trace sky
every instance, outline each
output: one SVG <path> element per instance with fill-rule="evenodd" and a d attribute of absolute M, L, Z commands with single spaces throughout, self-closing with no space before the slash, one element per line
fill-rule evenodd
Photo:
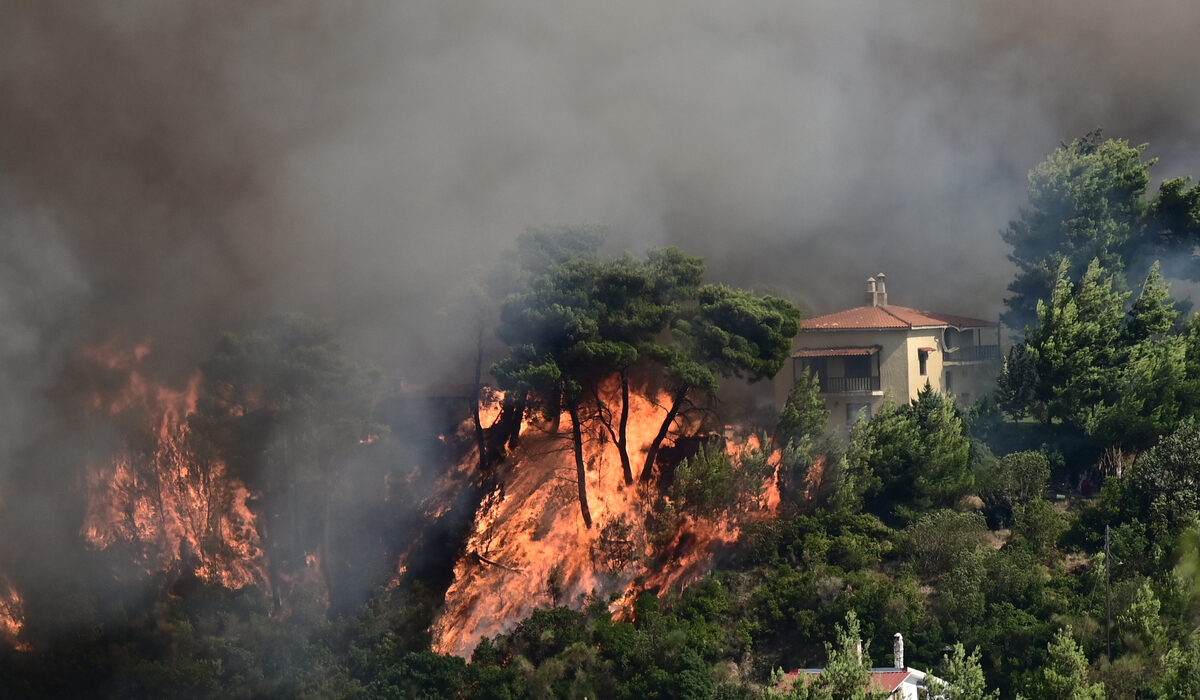
<path fill-rule="evenodd" d="M 81 348 L 117 338 L 151 342 L 162 373 L 179 381 L 207 354 L 221 331 L 249 329 L 273 312 L 299 312 L 329 321 L 352 354 L 410 382 L 460 373 L 473 328 L 463 320 L 481 274 L 528 227 L 580 223 L 608 225 L 613 253 L 673 244 L 707 259 L 713 279 L 787 296 L 815 315 L 860 302 L 866 276 L 886 271 L 892 303 L 988 318 L 997 316 L 1012 269 L 998 234 L 1022 205 L 1027 171 L 1058 145 L 1096 128 L 1146 147 L 1159 178 L 1200 172 L 1200 92 L 1192 88 L 1200 6 L 1188 1 L 980 0 L 672 2 L 324 2 L 0 0 L 0 383 L 0 469 L 10 469 L 29 444 L 59 433 L 60 391 Z"/>

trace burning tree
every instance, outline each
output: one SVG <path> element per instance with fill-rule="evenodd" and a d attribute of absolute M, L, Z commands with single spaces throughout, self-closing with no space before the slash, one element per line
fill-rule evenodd
<path fill-rule="evenodd" d="M 710 395 L 716 391 L 718 376 L 744 378 L 754 381 L 775 376 L 787 358 L 799 325 L 800 311 L 795 305 L 783 299 L 719 285 L 705 285 L 695 289 L 694 298 L 682 307 L 670 324 L 675 342 L 651 347 L 650 355 L 662 368 L 670 387 L 671 403 L 660 429 L 648 449 L 641 475 L 643 482 L 651 479 L 660 447 L 683 406 L 692 394 L 699 392 Z"/>
<path fill-rule="evenodd" d="M 670 404 L 660 429 L 648 445 L 640 480 L 650 481 L 661 445 L 690 397 L 697 391 L 711 396 L 716 390 L 718 376 L 758 379 L 773 376 L 783 364 L 798 328 L 799 310 L 788 301 L 719 285 L 703 285 L 704 262 L 675 249 L 652 251 L 644 262 L 630 259 L 602 260 L 597 256 L 598 241 L 576 246 L 580 239 L 541 234 L 541 239 L 525 238 L 522 258 L 537 264 L 524 267 L 531 277 L 525 288 L 509 296 L 502 306 L 498 335 L 511 346 L 507 355 L 492 368 L 501 386 L 520 397 L 530 398 L 551 418 L 565 411 L 570 417 L 581 513 L 590 528 L 582 437 L 585 404 L 593 408 L 617 445 L 627 485 L 635 481 L 626 432 L 630 400 L 630 372 L 637 364 L 660 372 L 669 388 Z M 600 385 L 613 376 L 620 377 L 621 409 L 614 428 L 613 412 L 601 396 Z"/>
<path fill-rule="evenodd" d="M 242 336 L 225 335 L 202 367 L 203 377 L 200 400 L 189 420 L 199 451 L 220 455 L 233 475 L 245 481 L 261 498 L 260 532 L 267 553 L 268 577 L 278 606 L 283 576 L 304 568 L 308 554 L 315 553 L 328 587 L 330 574 L 329 550 L 332 500 L 345 458 L 382 429 L 373 419 L 375 376 L 349 362 L 341 353 L 330 331 L 322 325 L 292 317 L 277 317 L 263 331 Z"/>

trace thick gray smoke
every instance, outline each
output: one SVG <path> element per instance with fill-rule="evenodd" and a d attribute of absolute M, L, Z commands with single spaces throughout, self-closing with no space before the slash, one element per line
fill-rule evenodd
<path fill-rule="evenodd" d="M 715 278 L 787 294 L 817 313 L 857 301 L 866 276 L 885 270 L 893 302 L 994 318 L 1012 272 L 997 234 L 1023 200 L 1025 173 L 1056 145 L 1096 127 L 1150 146 L 1161 176 L 1200 172 L 1200 92 L 1190 89 L 1200 6 L 1184 0 L 1042 2 L 1033 0 L 690 3 L 398 2 L 98 2 L 1 0 L 0 27 L 0 476 L 13 472 L 31 443 L 60 432 L 62 368 L 81 346 L 118 334 L 155 340 L 157 356 L 181 373 L 205 356 L 219 330 L 244 328 L 272 311 L 297 311 L 331 320 L 353 353 L 399 375 L 429 378 L 453 369 L 470 333 L 454 300 L 467 298 L 472 279 L 527 226 L 575 222 L 611 224 L 617 251 L 672 243 L 707 258 Z"/>

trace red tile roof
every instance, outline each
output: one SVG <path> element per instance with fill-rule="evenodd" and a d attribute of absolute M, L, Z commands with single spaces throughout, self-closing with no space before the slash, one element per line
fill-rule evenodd
<path fill-rule="evenodd" d="M 974 327 L 996 327 L 996 322 L 949 314 L 917 310 L 901 306 L 887 305 L 885 306 L 863 306 L 803 320 L 801 325 L 803 330 L 844 330 L 907 329 L 932 326 L 939 327 L 950 326 L 959 328 Z"/>
<path fill-rule="evenodd" d="M 885 669 L 875 668 L 871 670 L 870 690 L 877 692 L 881 691 L 890 694 L 898 688 L 913 674 L 909 668 L 895 669 Z M 774 688 L 779 691 L 788 692 L 800 678 L 805 678 L 806 684 L 822 673 L 823 669 L 800 669 L 788 672 Z"/>
<path fill-rule="evenodd" d="M 909 669 L 899 669 L 894 671 L 887 671 L 873 670 L 871 680 L 872 690 L 881 691 L 889 693 L 894 692 L 910 675 Z"/>

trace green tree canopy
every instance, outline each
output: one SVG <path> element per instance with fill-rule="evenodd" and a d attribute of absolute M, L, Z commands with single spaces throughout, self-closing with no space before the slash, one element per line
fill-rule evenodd
<path fill-rule="evenodd" d="M 799 329 L 800 311 L 794 304 L 784 299 L 720 285 L 705 285 L 696 288 L 694 301 L 682 303 L 672 324 L 673 343 L 660 345 L 650 350 L 649 355 L 662 367 L 671 398 L 667 414 L 650 446 L 641 474 L 643 482 L 651 479 L 659 449 L 684 403 L 693 392 L 715 393 L 718 377 L 740 377 L 752 382 L 775 376 L 789 355 L 792 342 Z"/>
<path fill-rule="evenodd" d="M 378 375 L 347 360 L 327 326 L 296 316 L 282 316 L 271 318 L 262 330 L 242 335 L 226 334 L 201 366 L 203 381 L 196 411 L 188 417 L 196 447 L 201 452 L 212 451 L 223 459 L 233 474 L 242 479 L 263 498 L 262 537 L 267 548 L 272 587 L 279 597 L 279 574 L 303 566 L 306 552 L 324 553 L 328 546 L 330 497 L 336 487 L 338 470 L 349 453 L 382 429 L 373 416 Z"/>
<path fill-rule="evenodd" d="M 887 406 L 868 421 L 861 421 L 853 428 L 847 453 L 848 469 L 858 475 L 871 509 L 878 514 L 891 516 L 899 510 L 906 512 L 952 506 L 974 487 L 974 477 L 970 467 L 971 444 L 957 406 L 927 383 L 912 403 L 901 406 Z"/>
<path fill-rule="evenodd" d="M 1072 282 L 1080 280 L 1091 261 L 1097 260 L 1100 266 L 1122 276 L 1133 252 L 1154 244 L 1148 237 L 1148 215 L 1152 207 L 1145 197 L 1153 161 L 1143 160 L 1143 147 L 1131 146 L 1127 140 L 1103 139 L 1099 130 L 1059 147 L 1029 173 L 1029 203 L 1001 234 L 1012 247 L 1009 259 L 1016 264 L 1019 273 L 1009 287 L 1008 309 L 1003 316 L 1004 323 L 1019 330 L 1036 322 L 1038 301 L 1050 299 L 1061 276 Z"/>
<path fill-rule="evenodd" d="M 1058 630 L 1048 647 L 1048 659 L 1046 665 L 1042 670 L 1041 685 L 1039 697 L 1067 700 L 1103 700 L 1105 696 L 1104 683 L 1091 683 L 1088 661 L 1082 649 L 1072 635 L 1070 628 Z"/>

